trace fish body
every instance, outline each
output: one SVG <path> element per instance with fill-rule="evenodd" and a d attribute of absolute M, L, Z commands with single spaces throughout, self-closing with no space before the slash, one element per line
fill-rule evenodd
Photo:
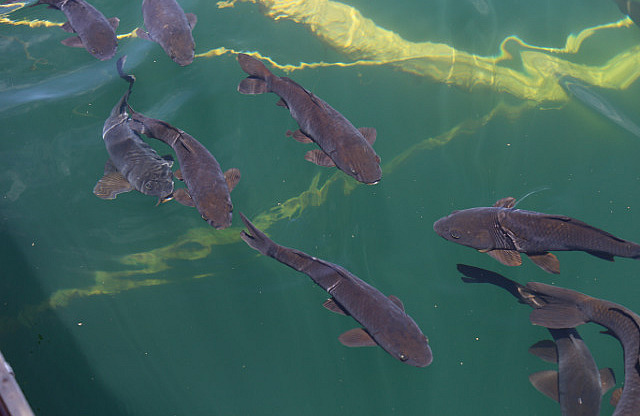
<path fill-rule="evenodd" d="M 147 117 L 139 113 L 132 111 L 130 126 L 137 132 L 162 141 L 172 147 L 176 154 L 180 168 L 181 176 L 189 193 L 183 197 L 191 200 L 203 218 L 216 229 L 222 229 L 231 226 L 233 206 L 230 196 L 230 192 L 240 179 L 240 172 L 236 169 L 230 169 L 227 173 L 223 173 L 219 164 L 213 155 L 197 140 L 187 133 L 163 121 Z M 185 201 L 176 197 L 181 203 Z"/>
<path fill-rule="evenodd" d="M 300 251 L 277 245 L 241 214 L 240 214 L 248 230 L 241 233 L 242 238 L 248 245 L 262 253 L 298 271 L 306 274 L 317 284 L 329 293 L 333 297 L 324 304 L 327 309 L 353 317 L 363 328 L 358 328 L 342 334 L 339 339 L 344 345 L 355 346 L 378 345 L 395 358 L 412 366 L 423 367 L 432 363 L 432 354 L 428 341 L 412 318 L 406 314 L 401 302 L 393 296 L 387 297 L 378 290 L 352 274 L 341 266 L 318 259 Z"/>
<path fill-rule="evenodd" d="M 61 10 L 69 20 L 62 27 L 65 31 L 74 32 L 79 36 L 69 38 L 62 41 L 63 44 L 74 47 L 83 47 L 92 55 L 98 59 L 105 60 L 112 58 L 115 54 L 117 46 L 117 38 L 115 32 L 119 22 L 119 18 L 106 19 L 103 14 L 90 4 L 83 0 L 39 0 L 38 3 L 47 4 L 51 7 Z"/>
<path fill-rule="evenodd" d="M 437 234 L 450 241 L 477 249 L 490 255 L 505 265 L 516 266 L 521 264 L 520 252 L 528 255 L 538 266 L 551 273 L 559 273 L 559 261 L 550 251 L 584 251 L 595 256 L 612 261 L 614 256 L 640 259 L 640 245 L 619 238 L 609 233 L 567 216 L 547 214 L 513 208 L 515 199 L 509 197 L 500 200 L 492 207 L 479 207 L 457 211 L 436 221 L 433 227 Z"/>
<path fill-rule="evenodd" d="M 324 101 L 289 78 L 276 76 L 269 71 L 262 62 L 246 54 L 238 54 L 238 60 L 243 70 L 251 75 L 239 84 L 238 91 L 244 94 L 257 94 L 272 92 L 280 97 L 279 105 L 286 106 L 301 129 L 291 134 L 297 140 L 305 143 L 314 142 L 321 148 L 306 153 L 305 159 L 321 166 L 334 166 L 361 182 L 368 184 L 376 184 L 381 178 L 380 159 L 372 147 L 376 137 L 376 131 L 372 128 L 357 129 L 341 114 Z"/>
<path fill-rule="evenodd" d="M 543 303 L 537 306 L 531 314 L 530 319 L 533 324 L 551 328 L 571 328 L 589 322 L 594 322 L 607 328 L 609 333 L 618 339 L 623 347 L 625 376 L 622 394 L 614 412 L 614 416 L 640 415 L 640 318 L 636 313 L 621 305 L 608 301 L 591 297 L 587 295 L 568 289 L 535 282 L 531 282 L 525 286 L 524 291 L 537 297 L 543 299 Z"/>
<path fill-rule="evenodd" d="M 178 3 L 174 0 L 144 0 L 142 4 L 142 8 L 144 24 L 148 32 L 145 32 L 140 29 L 136 32 L 139 37 L 158 43 L 172 60 L 182 66 L 192 63 L 194 56 L 195 43 L 192 34 L 192 30 L 197 21 L 196 16 L 190 13 L 185 13 Z"/>

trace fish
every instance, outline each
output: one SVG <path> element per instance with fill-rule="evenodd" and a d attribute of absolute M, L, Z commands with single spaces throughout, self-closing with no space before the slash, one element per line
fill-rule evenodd
<path fill-rule="evenodd" d="M 393 295 L 386 296 L 378 290 L 340 266 L 314 257 L 298 250 L 278 245 L 259 230 L 241 213 L 239 213 L 248 231 L 241 231 L 241 238 L 252 248 L 265 255 L 273 258 L 297 271 L 307 274 L 314 282 L 330 294 L 331 298 L 322 305 L 330 311 L 350 316 L 360 324 L 363 328 L 355 328 L 340 335 L 338 339 L 343 345 L 351 347 L 372 346 L 378 345 L 393 357 L 404 363 L 418 367 L 428 366 L 433 361 L 432 352 L 427 339 L 413 319 L 407 314 L 401 301 Z"/>
<path fill-rule="evenodd" d="M 197 140 L 187 133 L 161 120 L 150 118 L 129 108 L 131 112 L 131 119 L 130 126 L 136 132 L 161 141 L 172 147 L 177 157 L 180 168 L 176 173 L 179 179 L 185 182 L 186 188 L 180 188 L 173 193 L 174 199 L 187 206 L 195 206 L 204 220 L 216 229 L 224 229 L 231 225 L 233 208 L 230 193 L 240 180 L 240 171 L 235 168 L 230 169 L 223 173 L 219 164 L 213 155 Z"/>
<path fill-rule="evenodd" d="M 192 32 L 197 22 L 197 18 L 195 14 L 191 13 L 185 13 L 178 3 L 174 0 L 143 0 L 142 8 L 144 23 L 147 32 L 139 28 L 136 31 L 136 35 L 141 38 L 158 43 L 172 60 L 182 66 L 192 64 L 194 57 L 195 43 Z"/>
<path fill-rule="evenodd" d="M 640 2 L 633 0 L 613 0 L 618 6 L 622 13 L 630 17 L 636 25 L 640 26 Z"/>
<path fill-rule="evenodd" d="M 640 415 L 640 316 L 624 306 L 605 300 L 592 297 L 570 289 L 530 281 L 522 290 L 525 294 L 543 299 L 543 303 L 537 306 L 530 314 L 530 320 L 533 324 L 549 328 L 571 328 L 585 323 L 592 322 L 607 328 L 607 334 L 614 336 L 620 343 L 623 349 L 625 377 L 623 390 L 612 416 Z"/>
<path fill-rule="evenodd" d="M 559 76 L 559 83 L 567 93 L 575 97 L 587 106 L 593 109 L 629 132 L 640 138 L 640 127 L 627 116 L 619 111 L 603 97 L 595 92 L 589 87 L 578 79 L 567 75 Z"/>
<path fill-rule="evenodd" d="M 433 226 L 435 232 L 446 240 L 470 247 L 487 254 L 507 266 L 518 266 L 522 264 L 520 253 L 526 254 L 534 263 L 547 272 L 556 274 L 560 272 L 559 259 L 548 251 L 581 251 L 609 261 L 614 261 L 614 256 L 638 259 L 640 255 L 640 245 L 617 237 L 611 234 L 568 216 L 548 214 L 514 208 L 515 200 L 512 196 L 498 200 L 492 207 L 479 207 L 456 211 L 436 221 Z"/>
<path fill-rule="evenodd" d="M 529 348 L 529 352 L 549 362 L 554 362 L 558 364 L 558 371 L 549 370 L 534 373 L 529 376 L 529 380 L 537 390 L 560 403 L 563 416 L 596 416 L 600 414 L 602 396 L 617 383 L 612 369 L 606 368 L 599 370 L 587 346 L 575 328 L 562 328 L 560 329 L 548 329 L 554 341 L 544 340 L 538 342 Z M 528 305 L 533 308 L 543 305 L 545 300 L 523 290 L 524 286 L 495 272 L 458 263 L 457 268 L 465 276 L 461 279 L 466 283 L 489 283 L 504 289 L 513 295 L 520 302 Z"/>
<path fill-rule="evenodd" d="M 130 191 L 134 189 L 144 194 L 158 197 L 159 202 L 164 200 L 172 194 L 174 189 L 173 176 L 171 169 L 173 163 L 170 157 L 163 158 L 140 137 L 129 125 L 129 115 L 127 111 L 127 101 L 135 81 L 135 76 L 124 74 L 122 68 L 127 56 L 124 56 L 117 61 L 118 74 L 129 83 L 129 88 L 113 108 L 103 127 L 103 138 L 109 157 L 105 165 L 104 175 L 96 184 L 93 191 L 95 195 L 103 199 L 114 199 L 118 194 Z"/>
<path fill-rule="evenodd" d="M 241 67 L 250 76 L 239 82 L 238 91 L 242 94 L 259 94 L 272 92 L 281 97 L 277 104 L 288 109 L 300 128 L 294 132 L 287 131 L 287 135 L 302 143 L 316 143 L 320 148 L 306 152 L 305 159 L 319 166 L 336 167 L 358 181 L 367 184 L 377 184 L 381 179 L 380 158 L 372 147 L 378 134 L 374 128 L 364 128 L 356 129 L 350 121 L 324 101 L 292 80 L 286 77 L 279 77 L 271 73 L 261 61 L 246 54 L 238 54 L 237 59 Z"/>
<path fill-rule="evenodd" d="M 75 33 L 78 35 L 63 40 L 61 43 L 67 46 L 74 47 L 84 47 L 91 55 L 100 60 L 107 60 L 111 58 L 115 55 L 117 47 L 117 38 L 115 32 L 120 20 L 116 17 L 108 19 L 99 11 L 95 7 L 83 0 L 40 0 L 35 4 L 47 4 L 52 8 L 60 10 L 64 13 L 68 20 L 61 28 L 67 32 Z"/>

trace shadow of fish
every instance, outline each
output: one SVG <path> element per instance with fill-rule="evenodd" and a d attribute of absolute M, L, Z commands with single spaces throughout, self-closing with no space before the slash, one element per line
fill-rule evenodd
<path fill-rule="evenodd" d="M 112 58 L 115 54 L 117 46 L 117 40 L 115 32 L 119 23 L 119 19 L 115 17 L 107 20 L 103 14 L 90 4 L 83 0 L 40 0 L 35 4 L 47 4 L 52 8 L 60 10 L 64 13 L 68 20 L 61 28 L 68 32 L 76 33 L 78 35 L 63 40 L 61 43 L 67 46 L 74 47 L 84 47 L 91 55 L 100 60 L 106 60 Z"/>
<path fill-rule="evenodd" d="M 205 220 L 216 229 L 223 229 L 231 226 L 233 206 L 229 195 L 240 179 L 240 171 L 235 168 L 229 169 L 223 174 L 220 165 L 212 154 L 197 140 L 185 132 L 163 121 L 147 117 L 130 109 L 132 122 L 130 124 L 133 130 L 159 140 L 171 146 L 175 152 L 181 169 L 176 172 L 177 178 L 184 180 L 186 187 L 175 191 L 173 197 L 179 202 L 188 206 L 194 206 Z"/>
<path fill-rule="evenodd" d="M 613 415 L 615 416 L 640 415 L 640 318 L 637 314 L 625 307 L 615 303 L 591 297 L 581 293 L 568 289 L 530 281 L 521 291 L 542 299 L 543 303 L 537 306 L 531 314 L 530 319 L 533 324 L 551 328 L 571 328 L 589 322 L 593 322 L 608 328 L 607 332 L 617 338 L 623 347 L 625 376 L 623 390 Z"/>
<path fill-rule="evenodd" d="M 105 166 L 104 176 L 98 181 L 93 191 L 95 195 L 103 199 L 114 199 L 118 194 L 135 189 L 144 194 L 156 196 L 161 200 L 169 196 L 173 191 L 173 175 L 171 169 L 172 161 L 161 157 L 130 128 L 127 110 L 127 103 L 135 78 L 122 72 L 122 67 L 126 56 L 119 59 L 117 63 L 117 68 L 121 77 L 129 82 L 129 88 L 112 110 L 109 118 L 105 121 L 103 129 L 103 139 L 110 157 Z"/>
<path fill-rule="evenodd" d="M 595 92 L 589 87 L 577 79 L 567 75 L 559 77 L 558 81 L 565 91 L 576 98 L 587 106 L 593 109 L 618 125 L 636 136 L 640 138 L 640 127 L 636 124 L 628 117 L 620 112 L 603 97 Z"/>
<path fill-rule="evenodd" d="M 139 28 L 135 33 L 138 37 L 158 43 L 172 60 L 182 66 L 192 63 L 194 56 L 195 43 L 192 34 L 192 30 L 196 24 L 197 20 L 196 15 L 189 13 L 185 14 L 183 10 L 175 0 L 143 0 L 142 8 L 144 23 L 148 33 Z"/>
<path fill-rule="evenodd" d="M 525 253 L 537 266 L 550 273 L 559 273 L 559 261 L 550 251 L 583 251 L 600 258 L 610 261 L 614 261 L 614 256 L 640 259 L 640 245 L 621 239 L 578 220 L 566 216 L 546 214 L 532 211 L 514 209 L 515 198 L 507 197 L 496 202 L 493 207 L 479 207 L 456 211 L 436 221 L 433 226 L 435 232 L 447 240 L 476 249 L 491 256 L 503 264 L 510 266 L 519 266 L 523 262 L 519 253 Z"/>
<path fill-rule="evenodd" d="M 372 147 L 376 139 L 376 131 L 373 127 L 356 129 L 345 117 L 322 100 L 289 78 L 275 76 L 257 59 L 245 54 L 239 54 L 237 58 L 242 69 L 250 76 L 238 84 L 238 91 L 243 94 L 258 94 L 273 92 L 281 98 L 277 104 L 286 107 L 301 128 L 292 133 L 288 130 L 287 135 L 303 143 L 315 142 L 321 149 L 312 150 L 306 153 L 305 159 L 320 166 L 330 167 L 334 166 L 361 182 L 368 184 L 376 184 L 381 178 L 380 159 Z"/>
<path fill-rule="evenodd" d="M 618 6 L 622 13 L 630 17 L 636 25 L 640 26 L 640 3 L 635 0 L 613 0 Z"/>
<path fill-rule="evenodd" d="M 560 403 L 562 415 L 569 416 L 595 416 L 600 414 L 600 410 L 602 395 L 616 384 L 613 372 L 610 368 L 605 368 L 598 371 L 596 364 L 588 348 L 575 328 L 548 329 L 555 342 L 548 340 L 541 341 L 533 345 L 528 351 L 548 362 L 558 363 L 558 371 L 543 371 L 531 374 L 529 380 L 537 390 Z M 535 308 L 540 305 L 544 305 L 544 300 L 522 290 L 524 286 L 501 275 L 488 270 L 462 264 L 457 264 L 458 270 L 466 276 L 461 279 L 466 283 L 489 283 L 504 289 L 513 295 L 520 302 Z"/>
<path fill-rule="evenodd" d="M 405 313 L 403 303 L 394 296 L 387 296 L 338 265 L 321 260 L 297 250 L 281 246 L 275 243 L 253 225 L 241 212 L 240 215 L 248 230 L 241 232 L 241 238 L 252 248 L 298 271 L 306 274 L 317 284 L 333 296 L 323 304 L 328 310 L 353 317 L 364 328 L 355 328 L 340 335 L 339 340 L 342 344 L 350 347 L 373 346 L 378 345 L 395 358 L 407 364 L 418 367 L 424 367 L 432 363 L 432 354 L 428 341 L 412 318 Z"/>

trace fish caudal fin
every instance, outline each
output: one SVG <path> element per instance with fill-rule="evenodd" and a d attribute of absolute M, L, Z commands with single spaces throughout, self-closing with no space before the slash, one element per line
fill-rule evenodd
<path fill-rule="evenodd" d="M 242 69 L 250 76 L 239 83 L 238 87 L 238 91 L 243 94 L 260 94 L 270 92 L 267 81 L 272 75 L 271 73 L 262 62 L 257 59 L 246 54 L 238 54 L 237 59 Z"/>
<path fill-rule="evenodd" d="M 256 228 L 244 215 L 241 211 L 240 216 L 248 230 L 249 231 L 241 231 L 241 237 L 249 246 L 267 256 L 274 257 L 276 251 L 278 246 L 261 231 Z"/>

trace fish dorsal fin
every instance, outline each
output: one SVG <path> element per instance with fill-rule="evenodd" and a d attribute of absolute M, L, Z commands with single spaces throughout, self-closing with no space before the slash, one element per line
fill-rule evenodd
<path fill-rule="evenodd" d="M 84 45 L 82 41 L 79 36 L 75 36 L 64 39 L 60 42 L 65 46 L 82 48 L 84 47 Z"/>
<path fill-rule="evenodd" d="M 405 311 L 404 305 L 400 299 L 393 295 L 389 295 L 388 298 L 397 306 L 403 311 Z"/>
<path fill-rule="evenodd" d="M 190 28 L 193 29 L 197 23 L 197 17 L 195 14 L 191 13 L 185 13 L 185 15 L 188 21 Z"/>
<path fill-rule="evenodd" d="M 276 103 L 277 106 L 280 106 L 289 109 L 289 107 L 286 102 L 283 98 L 280 98 Z"/>
<path fill-rule="evenodd" d="M 522 263 L 522 259 L 520 255 L 521 254 L 514 250 L 492 250 L 485 252 L 489 255 L 501 263 L 508 266 L 520 266 Z"/>
<path fill-rule="evenodd" d="M 287 137 L 291 137 L 297 141 L 301 143 L 306 143 L 304 144 L 312 143 L 313 141 L 309 136 L 304 133 L 299 129 L 293 132 L 291 130 L 287 130 L 286 135 Z"/>
<path fill-rule="evenodd" d="M 150 33 L 148 33 L 140 28 L 137 28 L 135 32 L 136 36 L 139 38 L 154 42 L 153 41 L 153 40 L 149 34 Z"/>
<path fill-rule="evenodd" d="M 118 28 L 120 20 L 118 17 L 111 17 L 113 18 L 108 19 L 108 21 L 110 25 L 114 30 L 114 32 Z"/>
<path fill-rule="evenodd" d="M 342 308 L 337 302 L 335 302 L 334 298 L 329 298 L 331 299 L 327 299 L 323 304 L 323 307 L 335 313 L 337 313 L 343 315 L 349 315 L 347 311 Z"/>
<path fill-rule="evenodd" d="M 559 274 L 560 272 L 560 267 L 559 262 L 557 258 L 554 254 L 548 252 L 543 254 L 527 254 L 530 259 L 538 266 L 548 273 Z"/>
<path fill-rule="evenodd" d="M 377 136 L 377 132 L 375 128 L 367 127 L 362 127 L 357 129 L 360 131 L 360 132 L 371 146 L 375 143 Z"/>
<path fill-rule="evenodd" d="M 235 168 L 231 168 L 224 172 L 224 175 L 227 185 L 230 193 L 233 190 L 240 180 L 241 178 L 241 174 L 239 169 Z"/>
<path fill-rule="evenodd" d="M 533 324 L 553 329 L 572 328 L 585 323 L 589 321 L 589 320 L 576 306 L 567 304 L 557 304 L 549 303 L 541 308 L 533 310 L 530 315 L 530 320 Z"/>
<path fill-rule="evenodd" d="M 195 207 L 195 203 L 191 197 L 187 189 L 185 188 L 178 188 L 173 194 L 173 196 L 175 200 L 183 205 L 191 207 Z"/>
<path fill-rule="evenodd" d="M 617 406 L 619 402 L 622 395 L 623 389 L 622 387 L 616 389 L 612 392 L 610 400 L 610 404 L 615 407 Z"/>
<path fill-rule="evenodd" d="M 319 149 L 315 149 L 309 151 L 305 154 L 304 159 L 319 166 L 328 167 L 332 167 L 336 165 L 331 158 L 325 153 Z"/>
<path fill-rule="evenodd" d="M 96 184 L 92 192 L 101 199 L 115 199 L 118 194 L 130 191 L 134 189 L 133 187 L 121 173 L 116 170 L 105 174 Z M 105 172 L 107 167 L 105 166 Z"/>
<path fill-rule="evenodd" d="M 262 79 L 250 76 L 242 80 L 239 84 L 237 90 L 242 94 L 248 94 L 252 95 L 265 93 L 269 92 L 268 83 Z"/>
<path fill-rule="evenodd" d="M 515 205 L 516 199 L 512 197 L 506 197 L 501 199 L 500 199 L 494 203 L 493 207 L 496 207 L 511 208 Z"/>
<path fill-rule="evenodd" d="M 532 385 L 539 391 L 559 403 L 558 378 L 558 372 L 553 370 L 543 371 L 534 373 L 529 376 L 529 379 Z"/>
<path fill-rule="evenodd" d="M 546 362 L 557 363 L 558 359 L 557 347 L 554 341 L 548 340 L 542 340 L 532 345 L 529 349 L 529 353 L 540 358 Z"/>
<path fill-rule="evenodd" d="M 62 30 L 69 33 L 75 33 L 75 31 L 71 25 L 70 22 L 66 21 L 61 27 Z"/>
<path fill-rule="evenodd" d="M 614 387 L 616 383 L 615 374 L 611 368 L 603 368 L 599 370 L 601 383 L 601 394 L 603 395 L 609 390 Z"/>
<path fill-rule="evenodd" d="M 341 334 L 337 339 L 344 345 L 350 347 L 355 347 L 376 346 L 377 344 L 373 339 L 364 329 L 360 328 L 355 328 Z"/>

